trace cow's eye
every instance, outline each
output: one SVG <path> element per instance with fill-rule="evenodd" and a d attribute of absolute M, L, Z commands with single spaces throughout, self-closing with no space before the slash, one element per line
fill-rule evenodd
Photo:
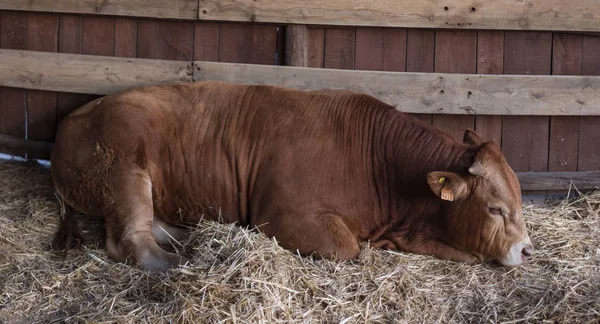
<path fill-rule="evenodd" d="M 503 212 L 501 208 L 497 207 L 491 207 L 489 208 L 488 209 L 489 213 L 493 215 L 499 216 L 503 216 Z"/>

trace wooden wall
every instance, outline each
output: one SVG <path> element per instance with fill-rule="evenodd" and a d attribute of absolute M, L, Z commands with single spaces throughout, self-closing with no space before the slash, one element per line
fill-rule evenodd
<path fill-rule="evenodd" d="M 278 65 L 283 63 L 281 50 L 283 45 L 280 26 L 271 24 L 251 25 L 240 23 L 214 23 L 171 21 L 161 20 L 69 15 L 65 14 L 0 11 L 0 48 L 125 57 L 132 57 L 188 61 L 195 60 Z M 53 141 L 56 129 L 62 118 L 79 106 L 98 96 L 0 87 L 0 134 L 42 141 Z M 37 158 L 47 158 L 47 156 L 29 156 Z"/>
<path fill-rule="evenodd" d="M 484 74 L 600 75 L 600 35 L 551 32 L 393 28 L 349 27 L 321 27 L 308 28 L 308 66 L 342 69 L 421 72 L 470 73 Z M 65 14 L 0 11 L 0 48 L 189 61 L 193 60 L 278 65 L 284 64 L 285 29 L 283 25 L 180 21 L 71 15 Z M 600 117 L 543 116 L 428 115 L 420 113 L 419 118 L 440 128 L 460 139 L 464 128 L 474 128 L 486 138 L 499 141 L 507 159 L 515 171 L 591 171 L 600 169 L 600 123 Z M 0 88 L 0 133 L 35 140 L 52 141 L 57 125 L 66 114 L 95 96 L 6 88 Z"/>
<path fill-rule="evenodd" d="M 600 35 L 550 32 L 468 30 L 442 30 L 368 27 L 346 28 L 309 28 L 309 66 L 346 69 L 420 72 L 468 73 L 485 74 L 587 75 L 600 75 Z M 516 172 L 535 171 L 590 171 L 600 169 L 600 117 L 555 116 L 510 116 L 426 115 L 422 114 L 420 118 L 460 139 L 465 128 L 474 128 L 487 139 L 495 139 L 500 143 L 508 161 Z"/>

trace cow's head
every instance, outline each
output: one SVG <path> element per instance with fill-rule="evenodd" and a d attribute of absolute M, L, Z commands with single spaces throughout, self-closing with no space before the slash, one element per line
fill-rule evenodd
<path fill-rule="evenodd" d="M 516 175 L 507 163 L 499 147 L 494 141 L 484 143 L 474 131 L 466 130 L 463 141 L 478 148 L 473 162 L 462 173 L 446 172 L 432 172 L 428 174 L 428 182 L 431 189 L 439 198 L 448 201 L 443 204 L 443 240 L 451 246 L 476 256 L 480 259 L 495 260 L 506 266 L 518 266 L 529 258 L 533 251 L 533 246 L 528 235 L 522 212 L 522 202 L 520 185 Z"/>

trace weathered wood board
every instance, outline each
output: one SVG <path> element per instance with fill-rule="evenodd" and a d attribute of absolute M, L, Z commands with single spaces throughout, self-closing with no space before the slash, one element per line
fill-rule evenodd
<path fill-rule="evenodd" d="M 2 0 L 0 3 L 0 10 L 10 10 L 47 12 L 70 13 L 101 15 L 109 15 L 158 18 L 169 19 L 198 19 L 198 0 L 121 0 L 117 1 L 111 0 L 34 0 L 30 1 L 20 0 Z"/>
<path fill-rule="evenodd" d="M 523 1 L 507 0 L 481 1 L 461 0 L 442 2 L 435 0 L 406 0 L 402 1 L 392 0 L 369 1 L 359 0 L 323 0 L 307 1 L 285 0 L 272 1 L 258 0 L 202 0 L 199 4 L 199 18 L 206 20 L 219 20 L 230 21 L 338 25 L 443 28 L 493 29 L 516 30 L 559 30 L 582 31 L 600 31 L 600 3 L 596 0 L 580 0 L 575 3 L 565 0 L 533 0 Z"/>
<path fill-rule="evenodd" d="M 363 71 L 304 68 L 233 63 L 195 62 L 192 76 L 192 62 L 108 57 L 0 49 L 0 86 L 53 91 L 94 94 L 104 94 L 113 93 L 130 87 L 171 82 L 199 80 L 215 80 L 254 84 L 269 84 L 301 89 L 344 89 L 371 94 L 405 112 L 414 113 L 490 115 L 600 115 L 600 76 L 541 76 L 519 75 L 489 75 Z"/>
<path fill-rule="evenodd" d="M 600 78 L 593 76 L 539 76 L 517 75 L 487 75 L 428 73 L 412 73 L 340 70 L 273 66 L 261 66 L 241 64 L 225 64 L 205 62 L 195 62 L 194 80 L 211 80 L 255 84 L 268 84 L 300 89 L 344 89 L 371 94 L 390 104 L 395 105 L 399 110 L 412 113 L 494 115 L 600 115 Z"/>
<path fill-rule="evenodd" d="M 517 172 L 517 176 L 523 191 L 554 190 L 567 190 L 572 185 L 579 190 L 587 190 L 600 188 L 600 171 L 591 171 L 589 172 Z"/>
<path fill-rule="evenodd" d="M 132 87 L 170 82 L 192 81 L 192 62 L 143 59 L 119 58 L 102 56 L 48 53 L 41 52 L 0 49 L 0 86 L 23 88 L 30 89 L 91 94 L 111 94 Z"/>

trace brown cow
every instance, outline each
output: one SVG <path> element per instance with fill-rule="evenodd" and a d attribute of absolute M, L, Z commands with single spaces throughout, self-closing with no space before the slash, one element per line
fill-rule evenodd
<path fill-rule="evenodd" d="M 52 175 L 57 192 L 66 204 L 83 213 L 103 216 L 106 220 L 108 256 L 116 260 L 136 264 L 145 269 L 164 271 L 182 262 L 181 258 L 157 246 L 169 239 L 165 231 L 175 237 L 182 233 L 182 225 L 197 224 L 202 217 L 256 227 L 287 249 L 337 260 L 353 259 L 359 255 L 359 241 L 370 241 L 370 246 L 435 256 L 439 258 L 472 263 L 494 259 L 507 266 L 520 265 L 533 251 L 523 218 L 519 183 L 495 142 L 483 142 L 474 131 L 466 130 L 463 143 L 457 142 L 437 129 L 413 119 L 371 96 L 343 91 L 299 91 L 270 86 L 253 86 L 214 82 L 193 83 L 140 88 L 94 100 L 70 114 L 60 125 L 51 159 Z M 69 248 L 73 238 L 80 239 L 72 214 L 68 212 L 57 234 L 55 248 Z"/>

